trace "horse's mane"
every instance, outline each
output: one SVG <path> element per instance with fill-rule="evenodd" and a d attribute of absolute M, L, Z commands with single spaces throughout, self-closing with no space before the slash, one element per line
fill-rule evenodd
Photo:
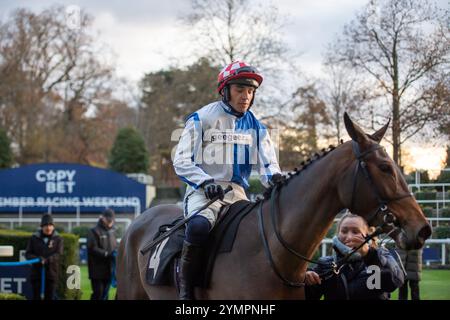
<path fill-rule="evenodd" d="M 300 163 L 300 168 L 294 168 L 294 171 L 288 172 L 288 177 L 284 176 L 284 179 L 266 189 L 264 193 L 264 199 L 270 199 L 272 192 L 275 187 L 284 185 L 291 181 L 293 177 L 297 176 L 304 171 L 313 163 L 321 159 L 337 148 L 337 147 L 330 144 L 328 148 L 324 148 L 319 152 L 317 152 L 312 155 L 306 160 Z M 341 138 L 340 145 L 344 143 Z"/>

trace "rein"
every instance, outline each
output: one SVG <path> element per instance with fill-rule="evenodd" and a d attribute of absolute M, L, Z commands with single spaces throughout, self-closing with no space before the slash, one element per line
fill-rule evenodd
<path fill-rule="evenodd" d="M 397 224 L 397 220 L 393 213 L 388 208 L 389 203 L 413 196 L 411 193 L 406 193 L 394 198 L 387 200 L 382 198 L 367 168 L 365 157 L 369 154 L 382 148 L 378 143 L 367 150 L 361 153 L 357 142 L 352 141 L 353 151 L 357 161 L 353 177 L 353 182 L 351 204 L 350 209 L 354 209 L 355 196 L 358 180 L 358 173 L 361 171 L 374 192 L 378 202 L 378 206 L 373 213 L 372 212 L 367 220 L 369 225 L 381 212 L 382 216 L 382 223 L 376 227 L 375 231 L 365 237 L 365 241 L 351 251 L 338 261 L 332 263 L 332 273 L 328 272 L 322 275 L 326 277 L 329 273 L 333 277 L 333 274 L 338 275 L 343 266 L 347 263 L 350 257 L 371 240 L 378 235 L 382 233 L 385 226 L 391 226 L 394 228 L 388 233 L 390 234 L 398 228 Z M 271 223 L 275 232 L 277 239 L 282 245 L 287 250 L 293 255 L 302 260 L 318 265 L 329 266 L 329 264 L 317 260 L 313 260 L 299 253 L 290 247 L 282 237 L 278 228 L 278 198 L 280 185 L 273 186 L 270 198 L 270 209 Z M 292 281 L 287 279 L 283 276 L 275 265 L 265 233 L 262 206 L 265 201 L 261 201 L 258 209 L 259 219 L 259 229 L 266 255 L 273 270 L 285 285 L 292 287 L 305 287 L 305 280 L 301 281 Z"/>

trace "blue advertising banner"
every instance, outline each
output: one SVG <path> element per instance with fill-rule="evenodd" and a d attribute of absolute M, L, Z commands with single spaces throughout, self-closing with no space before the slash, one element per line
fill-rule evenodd
<path fill-rule="evenodd" d="M 108 207 L 113 209 L 117 212 L 140 212 L 144 210 L 146 205 L 146 185 L 138 182 L 122 174 L 109 170 L 78 164 L 48 163 L 46 164 L 33 164 L 17 168 L 0 170 L 0 212 L 17 212 L 21 206 L 23 212 L 48 212 L 50 206 L 52 212 L 76 212 L 78 206 L 81 213 L 86 212 L 100 212 Z"/>
<path fill-rule="evenodd" d="M 15 293 L 23 295 L 28 299 L 33 299 L 32 289 L 29 277 L 31 270 L 31 265 L 22 265 L 18 266 L 10 266 L 8 267 L 4 266 L 0 266 L 0 293 Z"/>

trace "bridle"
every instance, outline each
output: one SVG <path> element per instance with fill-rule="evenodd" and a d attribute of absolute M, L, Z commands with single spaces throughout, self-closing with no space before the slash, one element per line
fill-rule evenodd
<path fill-rule="evenodd" d="M 352 210 L 355 204 L 355 195 L 358 182 L 358 173 L 361 171 L 371 187 L 377 199 L 378 207 L 366 219 L 369 225 L 376 219 L 378 215 L 382 216 L 382 222 L 377 226 L 375 231 L 365 237 L 365 241 L 359 246 L 347 254 L 337 262 L 332 263 L 331 275 L 335 274 L 337 275 L 352 255 L 356 253 L 360 248 L 372 239 L 383 232 L 384 227 L 387 226 L 393 227 L 390 233 L 398 228 L 397 224 L 397 220 L 393 213 L 388 208 L 389 203 L 403 199 L 407 197 L 413 197 L 412 193 L 405 193 L 391 199 L 384 199 L 374 183 L 366 164 L 365 157 L 369 154 L 382 148 L 379 144 L 375 144 L 368 149 L 361 153 L 357 142 L 352 141 L 353 152 L 357 161 L 353 177 L 352 196 L 349 209 Z M 282 237 L 278 229 L 277 213 L 278 209 L 278 198 L 280 185 L 273 186 L 270 201 L 270 211 L 272 226 L 278 241 L 282 244 L 284 248 L 297 257 L 305 261 L 315 264 L 329 266 L 329 265 L 320 261 L 310 259 L 291 248 Z M 282 281 L 286 285 L 290 287 L 303 287 L 305 284 L 305 280 L 301 281 L 292 281 L 285 278 L 279 271 L 274 262 L 265 233 L 262 207 L 264 201 L 261 201 L 258 208 L 259 218 L 259 229 L 263 244 L 265 253 L 274 272 Z"/>
<path fill-rule="evenodd" d="M 366 164 L 365 157 L 371 153 L 383 148 L 383 147 L 378 144 L 374 144 L 368 149 L 361 153 L 358 143 L 354 141 L 352 141 L 353 152 L 357 161 L 353 177 L 352 196 L 349 208 L 351 212 L 354 212 L 355 204 L 355 195 L 358 183 L 358 173 L 361 171 L 366 179 L 374 194 L 378 203 L 378 207 L 367 217 L 365 218 L 369 225 L 373 225 L 373 223 L 380 214 L 382 218 L 381 223 L 375 228 L 382 228 L 387 225 L 393 227 L 398 227 L 397 217 L 389 210 L 388 204 L 409 197 L 413 197 L 413 193 L 404 193 L 390 199 L 384 199 L 381 195 L 377 187 L 374 183 Z"/>

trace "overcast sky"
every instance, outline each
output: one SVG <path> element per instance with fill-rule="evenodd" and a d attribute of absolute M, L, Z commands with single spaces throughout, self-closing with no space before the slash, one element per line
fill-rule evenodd
<path fill-rule="evenodd" d="M 4 21 L 14 8 L 25 7 L 37 12 L 54 4 L 58 4 L 66 6 L 77 5 L 95 17 L 94 29 L 98 30 L 100 35 L 99 40 L 107 45 L 112 49 L 116 56 L 117 71 L 119 75 L 134 81 L 140 79 L 145 72 L 156 71 L 173 63 L 175 58 L 183 62 L 189 63 L 190 44 L 186 39 L 186 27 L 180 23 L 179 17 L 190 10 L 191 0 L 132 0 L 126 1 L 112 0 L 108 1 L 90 0 L 74 0 L 66 1 L 44 0 L 35 1 L 31 0 L 20 0 L 12 1 L 0 0 L 0 18 Z M 287 24 L 284 30 L 283 37 L 292 53 L 299 54 L 297 61 L 302 70 L 317 76 L 321 69 L 322 53 L 325 47 L 333 38 L 337 34 L 341 33 L 344 24 L 352 20 L 357 10 L 364 6 L 369 1 L 365 0 L 278 0 L 271 2 L 263 0 L 255 0 L 264 3 L 272 3 L 278 7 L 281 16 L 286 17 Z M 448 0 L 438 0 L 438 4 L 443 7 L 448 6 Z"/>
<path fill-rule="evenodd" d="M 119 1 L 77 0 L 65 1 L 43 0 L 36 1 L 28 0 L 10 1 L 0 0 L 0 18 L 5 19 L 16 7 L 25 7 L 37 12 L 54 4 L 60 4 L 65 6 L 77 5 L 95 17 L 94 28 L 100 32 L 100 40 L 112 48 L 116 55 L 117 68 L 118 74 L 132 80 L 139 80 L 145 72 L 159 70 L 173 63 L 173 58 L 178 58 L 189 63 L 189 53 L 191 49 L 186 38 L 186 29 L 180 22 L 178 18 L 190 10 L 190 0 L 139 0 Z M 280 15 L 287 17 L 284 38 L 292 53 L 303 53 L 297 58 L 302 70 L 315 74 L 320 72 L 321 54 L 326 44 L 330 42 L 335 34 L 341 32 L 343 25 L 354 17 L 355 11 L 363 6 L 368 1 L 364 0 L 278 0 L 272 3 L 280 9 Z"/>

